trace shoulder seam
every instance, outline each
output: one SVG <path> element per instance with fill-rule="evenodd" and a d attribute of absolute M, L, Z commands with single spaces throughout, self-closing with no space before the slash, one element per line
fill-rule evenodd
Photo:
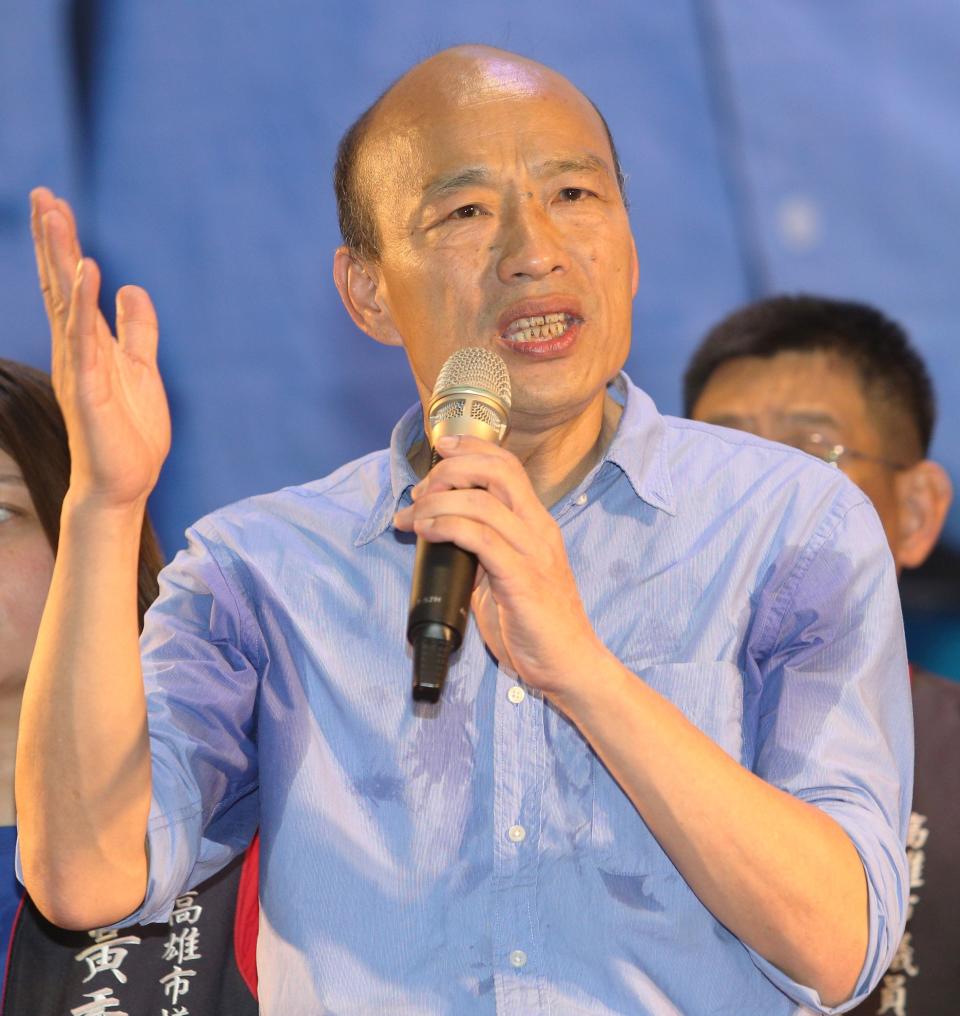
<path fill-rule="evenodd" d="M 382 449 L 370 453 L 343 466 L 324 477 L 304 484 L 292 485 L 281 489 L 281 491 L 300 497 L 308 498 L 328 494 L 350 480 L 366 465 L 372 460 L 385 455 Z"/>
<path fill-rule="evenodd" d="M 214 544 L 194 526 L 194 533 L 203 543 L 206 550 L 216 567 L 225 587 L 229 591 L 238 617 L 240 621 L 240 634 L 245 644 L 251 641 L 251 630 L 253 634 L 252 641 L 256 643 L 257 655 L 255 666 L 259 674 L 266 656 L 265 647 L 258 627 L 254 625 L 248 608 L 241 602 L 218 557 Z M 212 517 L 208 516 L 204 521 L 205 526 L 223 541 L 223 535 L 212 521 Z"/>

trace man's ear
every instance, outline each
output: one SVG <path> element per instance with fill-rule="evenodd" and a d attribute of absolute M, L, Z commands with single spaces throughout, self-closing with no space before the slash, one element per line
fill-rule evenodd
<path fill-rule="evenodd" d="M 898 473 L 895 478 L 898 507 L 898 543 L 895 556 L 898 568 L 915 568 L 924 562 L 938 540 L 952 499 L 952 484 L 945 470 L 937 463 L 927 459 Z"/>
<path fill-rule="evenodd" d="M 395 327 L 391 316 L 381 299 L 381 284 L 379 272 L 372 263 L 360 259 L 344 245 L 335 250 L 333 270 L 334 281 L 345 308 L 356 325 L 377 341 L 386 345 L 401 346 L 402 341 Z"/>
<path fill-rule="evenodd" d="M 631 266 L 631 274 L 632 296 L 635 298 L 638 290 L 640 273 L 639 259 L 635 241 L 631 232 L 632 263 Z"/>

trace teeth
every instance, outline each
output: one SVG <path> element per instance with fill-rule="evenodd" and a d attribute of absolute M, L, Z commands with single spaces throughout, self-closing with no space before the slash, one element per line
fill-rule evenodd
<path fill-rule="evenodd" d="M 533 316 L 518 319 L 511 323 L 504 336 L 513 342 L 527 342 L 558 337 L 565 332 L 569 324 L 570 318 L 564 311 L 540 316 Z"/>

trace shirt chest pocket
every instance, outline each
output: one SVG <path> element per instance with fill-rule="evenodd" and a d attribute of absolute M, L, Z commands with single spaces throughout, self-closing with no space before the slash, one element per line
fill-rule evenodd
<path fill-rule="evenodd" d="M 713 661 L 648 666 L 641 662 L 626 661 L 625 665 L 681 710 L 688 720 L 739 762 L 741 758 L 743 735 L 743 683 L 739 669 L 733 664 Z M 600 869 L 615 875 L 639 875 L 675 872 L 672 863 L 654 838 L 631 801 L 599 760 L 595 758 L 593 772 L 593 799 L 591 841 L 595 862 Z"/>

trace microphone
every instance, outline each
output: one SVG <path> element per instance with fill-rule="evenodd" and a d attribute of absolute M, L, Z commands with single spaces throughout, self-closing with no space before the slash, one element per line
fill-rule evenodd
<path fill-rule="evenodd" d="M 437 703 L 447 674 L 451 654 L 458 649 L 463 639 L 477 567 L 477 556 L 449 542 L 433 543 L 418 537 L 416 551 L 407 630 L 407 638 L 413 649 L 413 699 Z M 507 430 L 511 397 L 509 376 L 503 359 L 495 352 L 479 347 L 460 349 L 447 359 L 440 371 L 428 407 L 428 439 L 432 448 L 440 437 L 465 434 L 500 444 Z M 434 450 L 431 468 L 441 459 Z"/>

